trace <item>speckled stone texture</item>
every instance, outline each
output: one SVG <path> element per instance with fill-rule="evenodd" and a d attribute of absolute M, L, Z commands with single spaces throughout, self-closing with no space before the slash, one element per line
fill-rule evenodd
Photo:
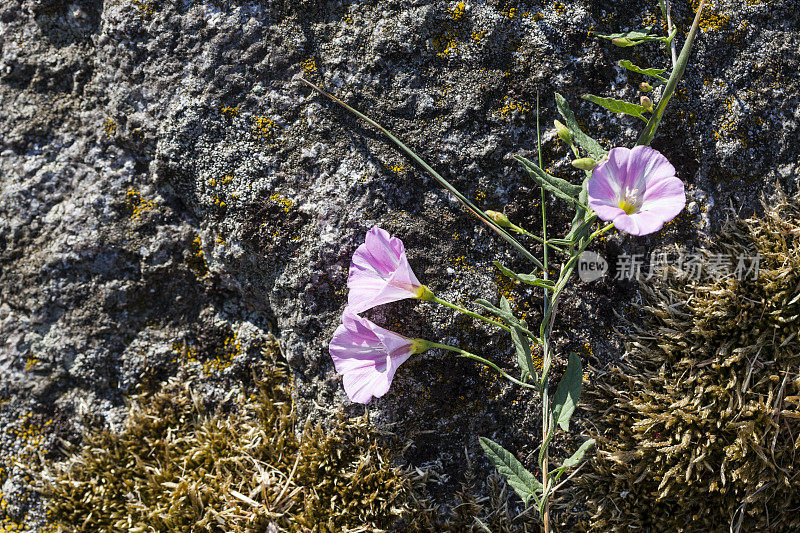
<path fill-rule="evenodd" d="M 349 257 L 375 223 L 403 239 L 419 279 L 445 298 L 464 301 L 507 295 L 532 324 L 539 318 L 540 295 L 505 282 L 490 263 L 497 259 L 520 271 L 526 264 L 381 137 L 293 79 L 301 73 L 387 125 L 481 207 L 506 211 L 515 223 L 538 228 L 539 191 L 508 154 L 534 154 L 536 94 L 540 92 L 545 157 L 551 172 L 576 181 L 565 146 L 555 138 L 553 91 L 563 93 L 588 131 L 607 147 L 633 144 L 643 122 L 613 115 L 579 98 L 585 92 L 637 101 L 640 77 L 615 66 L 626 57 L 643 66 L 668 66 L 668 56 L 654 44 L 623 51 L 593 37 L 593 32 L 615 32 L 656 21 L 657 1 L 419 1 L 5 0 L 0 7 L 0 390 L 0 482 L 6 506 L 0 517 L 36 528 L 45 523 L 25 465 L 40 451 L 57 458 L 60 439 L 77 443 L 86 427 L 119 427 L 126 395 L 142 384 L 159 381 L 187 366 L 201 377 L 209 402 L 240 386 L 269 332 L 277 336 L 293 373 L 300 413 L 322 421 L 339 409 L 361 413 L 344 395 L 325 348 L 345 303 Z M 708 9 L 690 66 L 653 145 L 674 163 L 689 192 L 690 208 L 657 236 L 635 240 L 612 237 L 597 247 L 612 261 L 622 250 L 646 252 L 671 242 L 690 247 L 713 235 L 731 206 L 747 214 L 757 210 L 762 192 L 798 190 L 800 118 L 800 13 L 794 0 L 717 0 Z M 371 415 L 411 443 L 404 456 L 408 464 L 441 470 L 443 500 L 463 479 L 466 452 L 475 467 L 488 471 L 474 435 L 490 435 L 527 460 L 538 444 L 535 400 L 467 362 L 433 351 L 403 365 L 388 396 L 369 405 Z M 615 313 L 636 317 L 636 286 L 607 279 L 570 288 L 556 327 L 560 366 L 566 349 L 576 349 L 597 368 L 622 354 Z M 513 362 L 509 340 L 430 304 L 403 302 L 374 310 L 369 317 L 402 333 L 472 348 L 510 368 Z M 684 36 L 698 2 L 675 2 L 674 17 Z M 551 232 L 562 231 L 572 216 L 562 203 L 551 200 Z"/>

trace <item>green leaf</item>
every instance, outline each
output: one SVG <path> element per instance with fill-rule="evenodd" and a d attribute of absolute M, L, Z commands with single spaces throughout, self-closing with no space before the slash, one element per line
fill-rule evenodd
<path fill-rule="evenodd" d="M 590 137 L 581 130 L 574 115 L 566 101 L 560 93 L 555 93 L 556 104 L 559 112 L 564 119 L 565 124 L 570 131 L 576 144 L 582 148 L 592 157 L 599 161 L 606 156 L 607 152 L 603 149 L 597 141 Z"/>
<path fill-rule="evenodd" d="M 517 493 L 527 506 L 532 497 L 538 505 L 540 500 L 537 495 L 543 488 L 541 483 L 528 471 L 523 466 L 511 453 L 498 444 L 484 437 L 480 437 L 479 440 L 481 446 L 491 461 L 497 469 L 505 478 L 509 484 Z"/>
<path fill-rule="evenodd" d="M 549 175 L 537 165 L 522 156 L 516 155 L 513 157 L 523 164 L 530 175 L 541 187 L 573 205 L 578 205 L 576 198 L 581 190 L 581 186 L 572 184 L 565 180 Z"/>
<path fill-rule="evenodd" d="M 653 68 L 645 69 L 634 65 L 631 61 L 627 60 L 619 60 L 619 65 L 624 68 L 636 73 L 649 76 L 656 78 L 661 81 L 665 82 L 668 80 L 661 75 L 668 69 L 657 69 Z"/>
<path fill-rule="evenodd" d="M 596 221 L 596 217 L 591 217 L 590 219 L 581 223 L 577 226 L 573 226 L 566 238 L 571 240 L 575 243 L 580 243 L 581 240 L 588 235 L 591 229 Z"/>
<path fill-rule="evenodd" d="M 534 379 L 538 382 L 538 375 L 534 367 L 531 355 L 531 347 L 527 336 L 521 328 L 516 327 L 512 327 L 510 333 L 514 344 L 519 366 L 522 372 L 522 379 L 524 382 L 528 375 L 534 375 Z"/>
<path fill-rule="evenodd" d="M 645 38 L 650 37 L 656 37 L 651 33 L 653 26 L 651 26 L 638 30 L 634 30 L 627 32 L 608 34 L 597 34 L 597 36 L 604 39 L 611 40 L 621 38 L 625 38 L 633 40 Z"/>
<path fill-rule="evenodd" d="M 575 240 L 579 242 L 581 240 L 574 237 L 579 233 L 580 229 L 586 222 L 586 209 L 581 207 L 588 204 L 588 182 L 592 175 L 592 172 L 586 171 L 586 177 L 583 182 L 581 192 L 579 193 L 578 200 L 580 202 L 581 206 L 577 207 L 571 224 L 570 231 L 566 238 L 569 240 Z"/>
<path fill-rule="evenodd" d="M 496 260 L 494 264 L 505 276 L 522 282 L 531 285 L 547 289 L 551 289 L 555 286 L 552 281 L 539 278 L 532 274 L 518 274 L 505 267 Z"/>
<path fill-rule="evenodd" d="M 628 47 L 632 46 L 636 46 L 644 43 L 656 41 L 665 42 L 670 42 L 675 36 L 677 32 L 677 28 L 668 36 L 660 36 L 650 33 L 652 26 L 641 30 L 635 30 L 625 33 L 603 34 L 598 34 L 598 37 L 612 41 L 618 46 Z M 620 40 L 625 40 L 628 44 L 618 44 Z"/>
<path fill-rule="evenodd" d="M 555 477 L 553 481 L 554 483 L 569 469 L 578 465 L 583 458 L 586 452 L 591 446 L 595 444 L 595 439 L 588 439 L 574 452 L 572 456 L 565 460 L 562 465 L 553 471 Z"/>
<path fill-rule="evenodd" d="M 569 431 L 569 421 L 575 409 L 581 392 L 583 375 L 581 362 L 579 357 L 576 353 L 572 352 L 569 357 L 567 368 L 565 373 L 558 385 L 553 402 L 553 420 L 565 431 Z"/>
<path fill-rule="evenodd" d="M 501 308 L 496 307 L 486 300 L 481 299 L 475 300 L 475 303 L 491 313 L 503 319 L 509 324 L 513 326 L 521 326 L 520 321 L 511 313 L 510 305 L 506 298 L 503 295 L 500 302 Z"/>
<path fill-rule="evenodd" d="M 583 99 L 597 104 L 613 112 L 625 114 L 635 117 L 647 122 L 647 118 L 642 115 L 646 110 L 643 106 L 619 100 L 608 98 L 604 98 L 589 94 L 582 97 Z"/>

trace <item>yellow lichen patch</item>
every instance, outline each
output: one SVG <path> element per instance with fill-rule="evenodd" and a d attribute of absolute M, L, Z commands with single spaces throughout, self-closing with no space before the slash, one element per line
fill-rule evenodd
<path fill-rule="evenodd" d="M 500 11 L 502 15 L 507 17 L 513 19 L 518 17 L 520 13 L 519 9 L 512 4 L 507 3 Z"/>
<path fill-rule="evenodd" d="M 237 107 L 225 106 L 221 108 L 221 113 L 227 117 L 231 118 L 235 117 L 239 115 L 240 109 L 241 108 Z"/>
<path fill-rule="evenodd" d="M 446 58 L 457 49 L 458 44 L 454 32 L 448 30 L 438 36 L 433 38 L 431 41 L 433 48 L 437 56 L 444 58 Z"/>
<path fill-rule="evenodd" d="M 397 163 L 388 163 L 384 164 L 384 168 L 395 172 L 400 173 L 406 170 L 406 169 L 405 165 L 401 162 Z"/>
<path fill-rule="evenodd" d="M 263 139 L 271 138 L 278 126 L 273 120 L 265 116 L 257 116 L 254 121 L 253 130 L 256 135 L 257 136 Z"/>
<path fill-rule="evenodd" d="M 221 374 L 231 366 L 236 357 L 242 353 L 242 346 L 235 333 L 232 333 L 225 338 L 222 346 L 218 346 L 203 354 L 199 354 L 197 348 L 183 341 L 175 341 L 172 345 L 172 349 L 175 354 L 174 362 L 178 362 L 180 357 L 185 363 L 190 364 L 198 365 L 203 376 L 209 377 Z"/>
<path fill-rule="evenodd" d="M 130 219 L 133 220 L 137 219 L 145 212 L 154 208 L 154 202 L 144 199 L 142 195 L 137 191 L 132 188 L 127 191 L 125 203 L 127 208 L 130 212 Z"/>
<path fill-rule="evenodd" d="M 727 15 L 719 13 L 716 9 L 718 2 L 717 0 L 713 0 L 705 5 L 704 11 L 700 18 L 699 27 L 704 31 L 712 31 L 721 29 L 728 25 L 730 17 Z M 690 4 L 694 13 L 698 8 L 701 0 L 690 0 Z"/>
<path fill-rule="evenodd" d="M 224 346 L 213 355 L 213 357 L 202 362 L 202 371 L 204 375 L 209 376 L 219 374 L 223 372 L 230 367 L 234 359 L 242 353 L 241 345 L 237 338 L 236 333 L 225 339 Z"/>
<path fill-rule="evenodd" d="M 186 261 L 188 268 L 199 278 L 206 276 L 209 272 L 204 256 L 202 246 L 202 242 L 199 236 L 195 236 L 190 245 L 189 250 L 189 255 Z"/>
<path fill-rule="evenodd" d="M 33 370 L 37 366 L 40 361 L 37 357 L 33 356 L 31 356 L 26 359 L 25 368 L 26 371 L 30 371 Z"/>
<path fill-rule="evenodd" d="M 529 104 L 525 102 L 513 99 L 508 96 L 503 96 L 502 105 L 499 110 L 496 111 L 502 118 L 507 119 L 512 117 L 515 112 L 522 114 L 529 112 L 531 108 Z"/>
<path fill-rule="evenodd" d="M 555 11 L 558 15 L 562 16 L 566 14 L 566 6 L 563 2 L 557 1 L 553 3 L 553 6 Z"/>
<path fill-rule="evenodd" d="M 285 197 L 277 193 L 270 196 L 270 200 L 282 206 L 282 208 L 287 214 L 294 205 L 293 200 Z"/>
<path fill-rule="evenodd" d="M 114 119 L 109 117 L 105 120 L 104 127 L 104 133 L 107 138 L 112 138 L 116 133 L 118 125 Z"/>
<path fill-rule="evenodd" d="M 478 31 L 473 31 L 471 34 L 471 38 L 476 42 L 480 42 L 483 38 L 487 32 L 485 31 L 487 30 L 482 30 Z"/>
<path fill-rule="evenodd" d="M 20 472 L 34 472 L 38 471 L 41 456 L 45 451 L 45 437 L 52 420 L 42 421 L 30 411 L 26 411 L 13 421 L 5 428 L 5 432 L 13 442 L 8 448 L 4 457 L 4 462 L 0 464 L 0 485 L 5 483 L 12 466 L 17 473 L 16 480 L 29 487 L 34 483 L 29 474 Z M 11 516 L 7 514 L 8 502 L 4 494 L 0 491 L 0 532 L 26 532 L 31 531 L 28 511 L 23 511 L 22 516 Z M 21 493 L 15 490 L 14 499 L 15 503 L 24 509 L 30 506 L 34 501 L 30 492 L 27 490 Z"/>
<path fill-rule="evenodd" d="M 302 63 L 303 68 L 305 73 L 309 75 L 316 74 L 318 69 L 314 58 L 309 58 Z"/>
<path fill-rule="evenodd" d="M 459 2 L 451 11 L 452 18 L 457 21 L 463 17 L 465 13 L 466 9 L 466 4 L 463 2 Z"/>
<path fill-rule="evenodd" d="M 151 16 L 155 13 L 155 3 L 151 0 L 131 0 L 132 4 L 137 7 L 141 14 Z"/>

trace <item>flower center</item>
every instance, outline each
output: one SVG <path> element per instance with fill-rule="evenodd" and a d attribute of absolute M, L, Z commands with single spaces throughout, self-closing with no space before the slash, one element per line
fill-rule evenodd
<path fill-rule="evenodd" d="M 622 195 L 617 206 L 629 215 L 636 212 L 640 209 L 642 202 L 637 190 L 628 190 Z"/>
<path fill-rule="evenodd" d="M 636 211 L 636 207 L 635 203 L 625 197 L 617 206 L 625 212 L 625 213 L 629 215 Z"/>

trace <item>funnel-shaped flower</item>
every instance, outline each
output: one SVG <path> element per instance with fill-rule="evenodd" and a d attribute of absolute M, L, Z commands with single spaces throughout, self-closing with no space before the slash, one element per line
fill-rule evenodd
<path fill-rule="evenodd" d="M 621 231 L 634 235 L 646 235 L 660 230 L 666 222 L 670 221 L 684 208 L 686 200 L 683 182 L 677 178 L 675 169 L 661 153 L 649 147 L 637 146 L 632 149 L 621 147 L 610 150 L 607 160 L 596 166 L 588 183 L 588 205 L 602 220 L 613 221 L 615 227 Z"/>
<path fill-rule="evenodd" d="M 414 353 L 419 353 L 428 347 L 424 341 L 410 339 L 380 327 L 368 320 L 357 315 L 348 307 L 344 312 L 342 319 L 343 323 L 336 330 L 329 346 L 329 350 L 337 372 L 342 375 L 344 388 L 351 401 L 368 404 L 372 397 L 381 397 L 387 392 L 398 367 Z"/>
<path fill-rule="evenodd" d="M 375 225 L 366 235 L 366 242 L 358 247 L 353 256 L 349 270 L 348 285 L 349 290 L 348 305 L 355 314 L 376 306 L 408 298 L 422 298 L 431 292 L 417 280 L 408 262 L 402 241 Z"/>

